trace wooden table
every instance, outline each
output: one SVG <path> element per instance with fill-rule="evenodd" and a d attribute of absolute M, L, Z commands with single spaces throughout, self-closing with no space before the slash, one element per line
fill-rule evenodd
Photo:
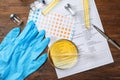
<path fill-rule="evenodd" d="M 100 16 L 106 33 L 113 39 L 120 43 L 120 0 L 95 0 L 97 5 Z M 24 21 L 24 25 L 20 27 L 23 28 L 27 20 L 28 15 L 29 11 L 29 4 L 35 0 L 23 0 L 23 2 L 19 0 L 0 0 L 0 41 L 2 41 L 2 40 L 5 36 L 12 28 L 16 26 L 9 18 L 9 16 L 11 13 L 15 13 L 19 15 Z M 110 44 L 110 48 L 114 59 L 114 63 L 108 65 L 87 71 L 70 76 L 59 80 L 120 80 L 120 51 L 115 48 L 115 47 Z M 57 80 L 57 77 L 54 68 L 50 65 L 48 61 L 40 68 L 40 69 L 26 78 L 26 80 Z"/>

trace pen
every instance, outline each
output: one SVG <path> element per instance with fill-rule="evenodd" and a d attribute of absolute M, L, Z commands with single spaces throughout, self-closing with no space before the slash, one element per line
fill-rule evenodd
<path fill-rule="evenodd" d="M 117 42 L 113 40 L 109 37 L 101 30 L 96 26 L 94 24 L 93 26 L 102 36 L 106 38 L 108 42 L 109 42 L 113 45 L 120 50 L 120 46 Z"/>

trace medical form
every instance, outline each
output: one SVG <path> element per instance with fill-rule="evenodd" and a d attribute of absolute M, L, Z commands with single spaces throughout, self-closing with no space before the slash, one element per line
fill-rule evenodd
<path fill-rule="evenodd" d="M 79 56 L 78 61 L 76 65 L 69 69 L 62 70 L 55 68 L 58 78 L 62 78 L 68 76 L 78 73 L 95 68 L 101 66 L 108 64 L 113 62 L 113 60 L 108 44 L 106 39 L 100 34 L 91 26 L 89 29 L 85 28 L 84 17 L 84 13 L 83 0 L 61 0 L 60 3 L 55 6 L 46 16 L 48 16 L 48 18 L 46 18 L 40 14 L 41 12 L 41 10 L 33 11 L 35 12 L 30 12 L 30 14 L 28 20 L 33 20 L 36 22 L 38 30 L 45 29 L 45 30 L 49 30 L 49 32 L 51 32 L 51 30 L 55 31 L 55 32 L 59 30 L 59 28 L 60 26 L 61 28 L 60 29 L 62 32 L 62 28 L 64 27 L 63 31 L 65 31 L 68 30 L 67 34 L 70 33 L 69 35 L 65 36 L 64 35 L 60 36 L 62 34 L 58 34 L 60 38 L 65 38 L 67 39 L 72 38 L 69 40 L 72 40 L 76 45 L 79 51 Z M 103 30 L 103 28 L 97 9 L 94 0 L 89 0 L 90 12 L 90 23 L 96 25 L 97 27 L 98 25 L 100 29 Z M 64 6 L 69 3 L 76 13 L 77 14 L 73 17 L 64 7 Z M 57 40 L 55 37 L 58 35 L 53 33 L 47 33 L 49 34 L 46 36 L 51 36 L 51 42 L 53 42 Z M 59 18 L 58 18 L 59 16 L 63 17 L 62 19 L 64 19 L 63 22 L 61 21 L 58 22 L 54 21 L 54 17 L 55 15 L 55 20 L 62 20 Z M 52 26 L 56 29 L 54 30 L 52 29 L 54 28 L 49 28 L 49 26 Z M 65 26 L 67 25 L 67 21 L 69 22 L 69 26 Z M 62 24 L 62 27 L 61 26 L 60 23 L 61 24 Z M 51 20 L 49 19 L 53 19 L 53 20 Z M 52 23 L 56 23 L 54 24 Z M 58 23 L 59 25 L 58 27 Z M 46 22 L 47 21 L 49 22 Z M 41 23 L 43 24 L 40 24 Z M 70 37 L 71 36 L 73 37 Z"/>
<path fill-rule="evenodd" d="M 76 25 L 75 29 L 75 33 L 72 41 L 77 45 L 79 52 L 79 58 L 77 64 L 73 67 L 69 69 L 63 70 L 57 69 L 56 67 L 56 71 L 58 78 L 62 78 L 68 76 L 78 73 L 88 70 L 101 66 L 108 64 L 113 62 L 113 59 L 107 42 L 105 38 L 102 36 L 91 26 L 91 29 L 87 30 L 84 26 L 84 24 L 81 24 L 85 21 L 80 19 L 78 19 L 83 17 L 83 12 L 82 10 L 80 11 L 79 12 L 77 21 L 75 25 Z M 91 23 L 96 25 L 101 27 L 98 27 L 102 30 L 103 30 L 103 26 L 102 26 L 100 18 L 98 14 L 98 13 L 94 0 L 89 0 L 90 6 L 90 19 Z"/>

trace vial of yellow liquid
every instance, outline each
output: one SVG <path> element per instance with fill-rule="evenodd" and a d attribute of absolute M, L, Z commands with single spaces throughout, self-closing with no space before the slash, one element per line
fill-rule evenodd
<path fill-rule="evenodd" d="M 78 50 L 75 44 L 71 41 L 64 39 L 60 39 L 62 40 L 59 40 L 54 43 L 50 46 L 49 50 L 48 54 L 49 52 L 49 56 L 48 56 L 50 61 L 54 67 L 61 69 L 67 69 L 73 67 L 76 63 L 78 59 Z"/>

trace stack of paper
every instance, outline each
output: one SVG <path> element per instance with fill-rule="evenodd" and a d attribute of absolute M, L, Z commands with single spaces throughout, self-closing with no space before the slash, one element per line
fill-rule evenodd
<path fill-rule="evenodd" d="M 110 50 L 107 42 L 105 38 L 99 34 L 91 25 L 91 28 L 90 29 L 86 29 L 84 23 L 84 15 L 83 0 L 61 0 L 61 1 L 54 9 L 53 8 L 49 14 L 55 13 L 63 15 L 68 17 L 72 16 L 64 9 L 64 6 L 68 3 L 72 5 L 72 7 L 76 13 L 77 14 L 73 17 L 74 19 L 74 23 L 72 27 L 74 27 L 74 33 L 72 41 L 76 44 L 79 51 L 79 58 L 77 64 L 73 67 L 69 69 L 63 70 L 57 69 L 56 67 L 56 71 L 58 78 L 62 78 L 68 76 L 85 71 L 91 69 L 108 64 L 113 62 L 113 58 L 112 58 Z M 90 8 L 90 20 L 91 24 L 93 24 L 97 26 L 99 26 L 100 29 L 103 30 L 103 26 L 102 26 L 100 18 L 95 4 L 94 0 L 89 0 Z M 39 25 L 38 27 L 39 31 L 41 29 L 40 25 L 42 25 L 38 23 L 37 25 Z M 37 17 L 37 21 L 40 21 L 41 17 L 42 18 L 40 15 L 38 19 Z M 39 13 L 38 14 L 39 16 Z"/>

